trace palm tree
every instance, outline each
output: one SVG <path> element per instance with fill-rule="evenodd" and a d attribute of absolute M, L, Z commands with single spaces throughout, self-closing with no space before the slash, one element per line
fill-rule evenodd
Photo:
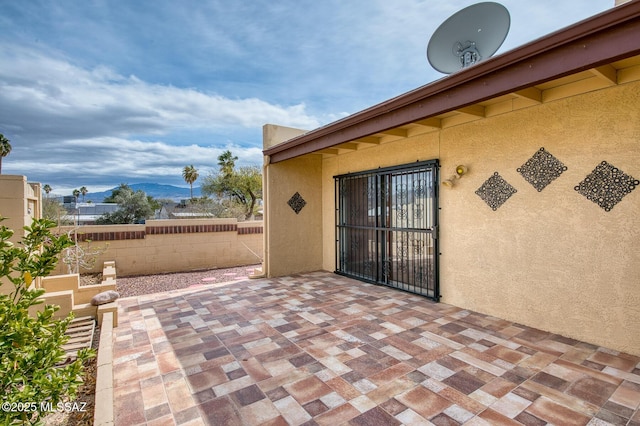
<path fill-rule="evenodd" d="M 79 190 L 83 197 L 83 203 L 85 199 L 85 195 L 89 192 L 87 188 L 84 186 L 79 189 L 81 190 Z"/>
<path fill-rule="evenodd" d="M 75 199 L 76 203 L 77 203 L 78 198 L 81 193 L 80 190 L 76 189 L 74 189 L 72 193 Z"/>
<path fill-rule="evenodd" d="M 228 150 L 224 151 L 218 158 L 218 164 L 220 167 L 220 169 L 224 176 L 230 176 L 233 172 L 235 166 L 235 162 L 239 158 L 235 156 Z"/>
<path fill-rule="evenodd" d="M 45 184 L 43 187 L 44 192 L 47 194 L 47 199 L 49 194 L 52 190 L 51 186 L 49 184 Z"/>
<path fill-rule="evenodd" d="M 2 134 L 0 132 L 0 173 L 1 175 L 2 163 L 2 158 L 8 156 L 11 151 L 12 147 L 9 140 Z"/>
<path fill-rule="evenodd" d="M 198 179 L 199 175 L 196 168 L 192 165 L 189 165 L 184 167 L 182 175 L 185 181 L 190 184 L 190 187 L 191 199 L 193 199 L 193 183 Z"/>

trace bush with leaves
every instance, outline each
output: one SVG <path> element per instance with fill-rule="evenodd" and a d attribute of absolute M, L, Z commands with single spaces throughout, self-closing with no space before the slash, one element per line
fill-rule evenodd
<path fill-rule="evenodd" d="M 50 232 L 56 223 L 46 219 L 35 219 L 31 226 L 24 227 L 26 234 L 18 247 L 9 240 L 14 232 L 5 226 L 0 226 L 0 279 L 0 285 L 8 280 L 15 288 L 8 294 L 0 294 L 0 403 L 2 407 L 0 414 L 0 424 L 36 424 L 45 414 L 41 410 L 47 404 L 55 409 L 58 404 L 73 398 L 82 382 L 83 364 L 95 354 L 92 350 L 80 350 L 75 361 L 62 366 L 56 366 L 65 362 L 65 353 L 62 347 L 68 339 L 65 334 L 68 325 L 72 318 L 72 313 L 66 319 L 55 319 L 54 314 L 60 307 L 48 304 L 34 316 L 28 312 L 31 307 L 42 303 L 43 289 L 34 289 L 31 285 L 35 278 L 47 276 L 55 266 L 61 251 L 72 244 L 67 235 L 55 236 Z M 24 403 L 35 403 L 26 407 Z"/>

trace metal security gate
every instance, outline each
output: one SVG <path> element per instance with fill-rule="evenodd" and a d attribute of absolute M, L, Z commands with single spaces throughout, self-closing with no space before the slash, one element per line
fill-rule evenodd
<path fill-rule="evenodd" d="M 438 276 L 437 203 L 438 161 L 433 160 L 394 167 L 344 175 L 335 176 L 336 192 L 336 273 L 366 281 L 385 285 L 426 296 L 437 301 L 439 297 Z"/>

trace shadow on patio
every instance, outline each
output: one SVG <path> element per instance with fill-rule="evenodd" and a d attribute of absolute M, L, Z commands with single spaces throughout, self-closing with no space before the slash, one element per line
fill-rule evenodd
<path fill-rule="evenodd" d="M 248 280 L 222 286 L 129 298 L 120 300 L 120 326 L 114 330 L 114 388 L 116 425 L 155 424 L 269 425 L 364 425 L 471 424 L 582 425 L 619 424 L 640 425 L 640 358 L 563 337 L 383 287 L 371 285 L 325 272 L 271 279 Z"/>

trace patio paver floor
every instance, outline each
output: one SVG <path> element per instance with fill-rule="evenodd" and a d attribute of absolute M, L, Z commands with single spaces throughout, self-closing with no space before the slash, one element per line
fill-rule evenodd
<path fill-rule="evenodd" d="M 116 425 L 208 424 L 213 425 L 411 425 L 427 424 L 444 425 L 546 425 L 640 425 L 640 358 L 452 306 L 388 288 L 368 284 L 326 272 L 320 272 L 273 279 L 248 280 L 226 285 L 127 298 L 119 300 L 119 326 L 114 329 L 114 389 Z"/>

